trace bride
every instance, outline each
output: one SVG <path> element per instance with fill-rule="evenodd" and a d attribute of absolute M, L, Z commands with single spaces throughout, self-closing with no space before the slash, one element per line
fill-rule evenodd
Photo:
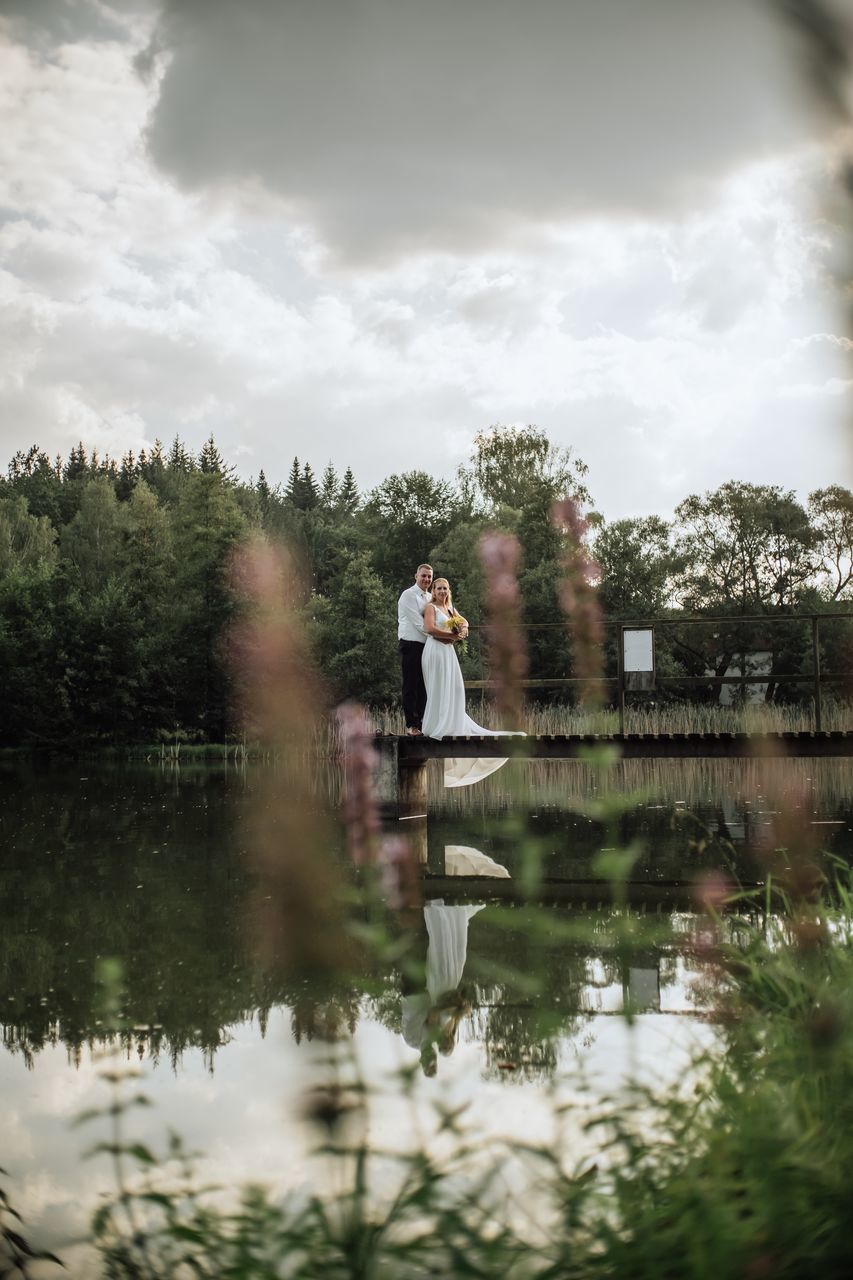
<path fill-rule="evenodd" d="M 422 668 L 427 697 L 422 726 L 423 735 L 438 739 L 451 736 L 502 736 L 505 731 L 488 729 L 475 723 L 466 713 L 464 683 L 452 637 L 464 638 L 468 633 L 468 623 L 454 607 L 449 584 L 446 578 L 438 578 L 432 585 L 432 600 L 424 609 L 423 622 L 426 635 L 422 660 Z M 454 759 L 445 761 L 445 786 L 462 786 L 478 781 L 506 763 L 506 759 Z"/>

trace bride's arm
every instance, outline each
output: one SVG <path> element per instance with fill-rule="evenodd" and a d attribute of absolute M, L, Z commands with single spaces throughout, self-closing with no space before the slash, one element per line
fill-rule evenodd
<path fill-rule="evenodd" d="M 426 634 L 444 643 L 453 643 L 453 637 L 447 630 L 436 625 L 436 615 L 434 606 L 431 603 L 426 605 L 423 616 L 423 629 Z"/>

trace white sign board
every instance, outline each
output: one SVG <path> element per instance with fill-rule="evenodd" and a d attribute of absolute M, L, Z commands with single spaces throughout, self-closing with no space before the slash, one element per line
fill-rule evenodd
<path fill-rule="evenodd" d="M 654 672 L 654 633 L 651 628 L 645 629 L 636 628 L 623 630 L 624 651 L 623 656 L 623 668 L 625 672 Z"/>

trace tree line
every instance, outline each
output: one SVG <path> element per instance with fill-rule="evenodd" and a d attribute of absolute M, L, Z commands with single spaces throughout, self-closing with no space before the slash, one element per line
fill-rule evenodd
<path fill-rule="evenodd" d="M 803 505 L 791 490 L 736 481 L 681 501 L 671 522 L 656 516 L 608 522 L 593 510 L 586 465 L 571 450 L 556 447 L 541 429 L 496 427 L 477 434 L 469 461 L 449 480 L 417 470 L 390 476 L 368 493 L 360 492 L 351 468 L 326 467 L 321 476 L 295 457 L 286 482 L 238 478 L 211 438 L 196 455 L 180 439 L 115 460 L 79 445 L 53 461 L 38 446 L 16 453 L 0 481 L 0 670 L 4 692 L 0 737 L 3 744 L 150 741 L 169 735 L 220 742 L 237 729 L 227 640 L 241 603 L 229 571 L 234 550 L 248 536 L 287 540 L 305 572 L 304 619 L 332 695 L 385 704 L 397 698 L 396 598 L 423 559 L 451 581 L 456 601 L 475 626 L 484 616 L 483 583 L 476 545 L 484 529 L 499 527 L 518 536 L 524 558 L 520 576 L 533 679 L 571 674 L 571 647 L 556 603 L 566 537 L 549 519 L 553 499 L 571 495 L 587 512 L 591 553 L 600 566 L 599 602 L 611 619 L 710 613 L 732 619 L 709 644 L 687 625 L 675 638 L 663 638 L 657 655 L 661 672 L 701 673 L 740 647 L 772 649 L 775 662 L 805 671 L 810 657 L 803 627 L 763 632 L 760 623 L 737 624 L 738 617 L 783 618 L 799 610 L 845 610 L 853 594 L 853 494 L 839 484 L 816 490 Z M 824 631 L 825 659 L 836 671 L 852 667 L 850 628 L 846 623 Z M 462 663 L 468 675 L 484 674 L 476 632 Z"/>

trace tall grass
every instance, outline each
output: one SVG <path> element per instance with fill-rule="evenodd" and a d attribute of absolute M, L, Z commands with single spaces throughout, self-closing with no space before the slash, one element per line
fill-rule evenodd
<path fill-rule="evenodd" d="M 815 727 L 811 706 L 777 705 L 759 705 L 742 708 L 697 704 L 666 704 L 658 706 L 627 706 L 625 714 L 625 732 L 651 734 L 672 733 L 783 732 L 810 731 Z M 524 710 L 522 726 L 529 735 L 610 735 L 620 732 L 618 711 L 608 708 L 585 709 L 563 705 L 541 706 L 529 705 Z M 829 731 L 853 730 L 853 705 L 845 701 L 829 700 L 822 707 L 822 728 Z M 370 708 L 370 714 L 376 730 L 384 734 L 398 734 L 404 731 L 402 713 L 395 707 Z M 478 722 L 489 728 L 501 727 L 492 702 L 469 695 L 469 710 Z"/>

